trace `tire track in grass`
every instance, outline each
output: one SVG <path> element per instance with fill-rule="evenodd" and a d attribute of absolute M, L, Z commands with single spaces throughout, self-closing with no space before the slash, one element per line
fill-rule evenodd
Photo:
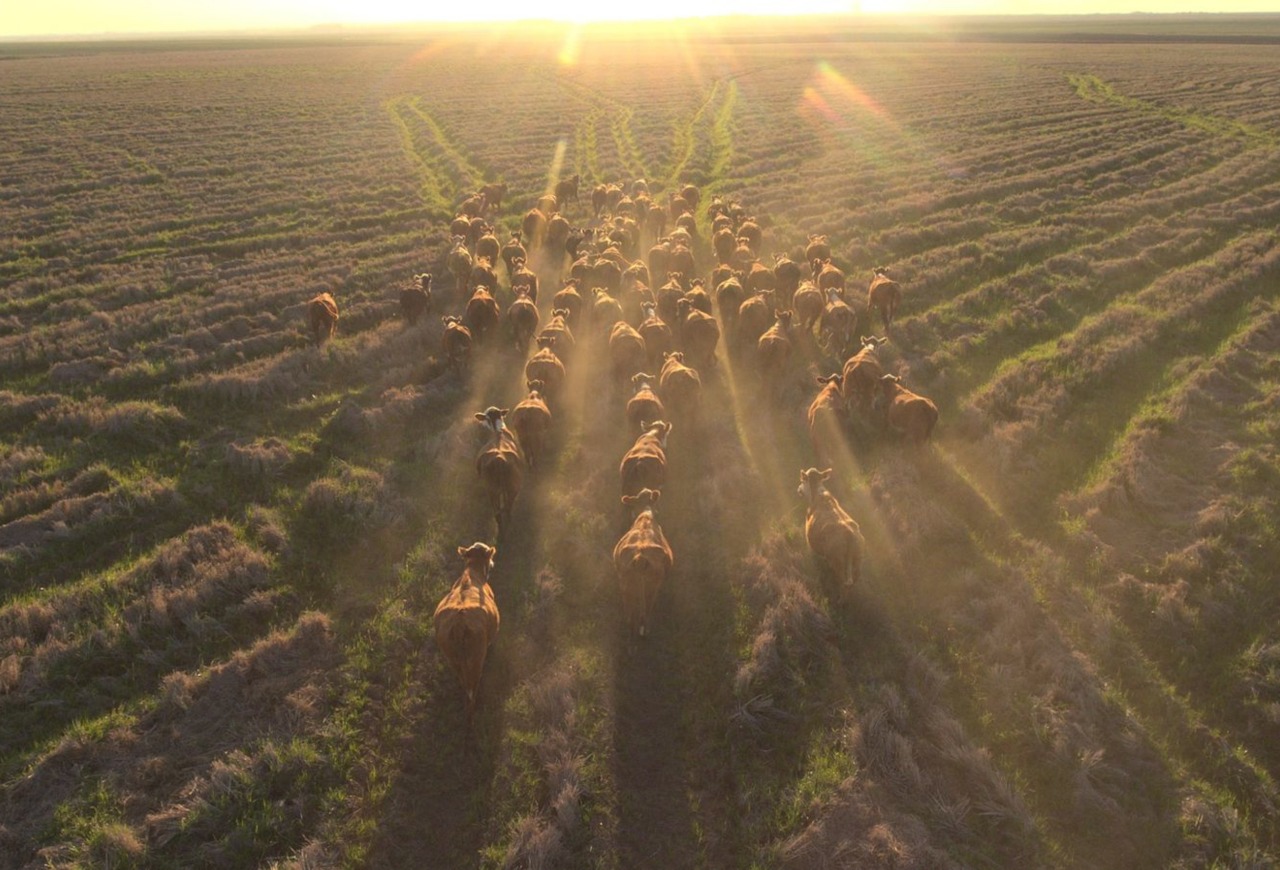
<path fill-rule="evenodd" d="M 634 108 L 618 100 L 609 97 L 589 86 L 562 74 L 554 77 L 556 85 L 569 92 L 574 99 L 590 108 L 588 117 L 593 118 L 593 131 L 600 119 L 606 120 L 614 146 L 617 163 L 623 173 L 635 178 L 647 177 L 645 161 L 635 141 L 631 126 Z M 588 160 L 589 174 L 583 176 L 597 183 L 605 181 L 610 177 L 602 174 L 597 160 Z M 596 145 L 594 131 L 591 146 L 593 155 Z"/>
<path fill-rule="evenodd" d="M 1011 355 L 1062 334 L 1119 297 L 1124 298 L 1166 273 L 1210 258 L 1231 241 L 1232 228 L 1223 224 L 1219 216 L 1234 206 L 1245 227 L 1266 227 L 1280 211 L 1273 206 L 1256 207 L 1260 193 L 1244 181 L 1231 194 L 1235 200 L 1217 201 L 1181 214 L 1184 225 L 1146 221 L 1131 225 L 1132 236 L 1107 237 L 1103 230 L 1082 230 L 1082 244 L 1059 250 L 1056 243 L 1041 251 L 1034 243 L 1029 252 L 1040 262 L 1028 266 L 1025 256 L 1019 256 L 1020 270 L 985 282 L 902 320 L 900 330 L 916 348 L 936 346 L 928 364 L 936 370 L 946 370 L 961 395 Z M 1110 256 L 1111 250 L 1125 253 L 1120 259 Z"/>
<path fill-rule="evenodd" d="M 1241 138 L 1255 146 L 1276 147 L 1280 142 L 1276 136 L 1249 124 L 1218 116 L 1201 114 L 1187 109 L 1166 106 L 1121 94 L 1114 86 L 1091 74 L 1083 73 L 1067 73 L 1066 78 L 1079 97 L 1090 102 L 1115 105 L 1130 111 L 1157 116 L 1215 136 Z"/>
<path fill-rule="evenodd" d="M 1255 296 L 1271 297 L 1276 292 L 1269 286 L 1280 267 L 1280 251 L 1274 229 L 1241 235 L 1212 256 L 1167 274 L 1140 290 L 1113 300 L 1099 313 L 1087 318 L 1067 336 L 1041 344 L 1006 362 L 996 376 L 972 395 L 971 402 L 994 427 L 986 447 L 1001 455 L 1006 472 L 1018 467 L 1020 475 L 1031 474 L 1038 479 L 1037 496 L 1022 507 L 1044 510 L 1044 487 L 1057 494 L 1078 485 L 1097 461 L 1111 450 L 1112 440 L 1124 427 L 1142 400 L 1165 376 L 1167 360 L 1213 349 L 1236 328 Z M 1088 446 L 1053 465 L 1047 449 L 1065 434 Z M 1105 393 L 1097 388 L 1103 381 L 1109 385 Z M 1052 440 L 1041 433 L 1054 432 Z"/>
<path fill-rule="evenodd" d="M 455 143 L 438 121 L 427 109 L 419 96 L 403 95 L 385 101 L 384 106 L 397 130 L 405 156 L 416 169 L 421 183 L 420 195 L 425 205 L 443 220 L 452 216 L 456 203 L 483 184 L 487 176 L 483 170 L 473 164 L 459 145 Z"/>

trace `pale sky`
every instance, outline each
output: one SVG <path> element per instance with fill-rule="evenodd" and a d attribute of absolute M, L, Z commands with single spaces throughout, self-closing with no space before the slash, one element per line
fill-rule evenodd
<path fill-rule="evenodd" d="M 252 29 L 305 28 L 322 24 L 371 24 L 438 21 L 513 21 L 533 17 L 577 21 L 652 19 L 740 14 L 809 14 L 858 12 L 880 14 L 1078 14 L 1117 12 L 1280 12 L 1280 0 L 1049 0 L 1045 2 L 1020 2 L 1016 0 L 621 0 L 550 0 L 540 3 L 523 0 L 313 0 L 178 0 L 0 0 L 0 38 L 31 35 L 173 32 Z"/>

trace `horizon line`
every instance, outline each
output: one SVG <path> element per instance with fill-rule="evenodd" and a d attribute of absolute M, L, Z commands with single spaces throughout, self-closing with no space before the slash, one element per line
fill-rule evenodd
<path fill-rule="evenodd" d="M 785 17 L 802 22 L 831 19 L 896 21 L 1060 19 L 1176 18 L 1180 17 L 1251 18 L 1280 17 L 1280 10 L 1264 12 L 1187 10 L 1176 12 L 1148 12 L 1144 11 L 1071 13 L 1057 12 L 979 13 L 827 12 L 805 13 L 749 13 L 678 17 L 625 19 L 583 22 L 565 18 L 534 17 L 511 20 L 479 19 L 419 19 L 379 22 L 321 22 L 309 25 L 212 29 L 70 32 L 27 34 L 0 34 L 0 44 L 12 42 L 85 42 L 127 39 L 222 38 L 309 36 L 347 32 L 364 33 L 386 33 L 399 30 L 446 29 L 454 30 L 498 26 L 576 27 L 586 29 L 606 29 L 618 27 L 702 24 L 719 21 L 745 22 L 764 21 Z"/>

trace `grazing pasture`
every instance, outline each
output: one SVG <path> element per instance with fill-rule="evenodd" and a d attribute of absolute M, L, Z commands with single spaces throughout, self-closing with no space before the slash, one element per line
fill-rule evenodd
<path fill-rule="evenodd" d="M 655 31 L 508 27 L 300 38 L 0 46 L 0 818 L 0 867 L 1138 867 L 1271 866 L 1280 846 L 1280 20 L 1142 17 L 1089 22 L 802 26 L 689 24 Z M 463 316 L 469 298 L 449 265 L 458 208 L 468 199 L 465 233 L 522 234 L 544 329 L 570 269 L 564 239 L 600 254 L 549 348 L 565 379 L 545 396 L 551 421 L 499 530 L 476 461 L 487 440 L 477 410 L 515 408 L 529 393 L 525 356 L 502 319 L 465 354 L 445 346 L 443 317 Z M 659 312 L 700 278 L 720 332 L 685 356 L 701 378 L 695 400 L 662 392 L 659 357 L 610 358 L 613 320 L 642 325 L 635 270 L 686 184 L 698 198 L 684 245 L 697 274 L 647 276 Z M 803 280 L 840 281 L 857 322 L 822 341 L 812 321 L 765 312 L 790 343 L 762 369 L 755 335 L 743 343 L 711 281 L 715 206 L 737 207 L 733 256 L 803 264 Z M 653 514 L 672 553 L 643 636 L 626 628 L 612 552 L 633 520 L 619 505 L 618 465 L 639 434 L 625 409 L 642 370 L 672 420 Z M 471 707 L 431 628 L 472 541 L 498 548 L 485 582 L 503 611 Z M 806 415 L 821 386 L 874 333 L 877 368 L 936 406 L 937 424 L 915 445 L 884 426 L 876 399 L 848 402 L 833 388 L 820 466 Z M 810 551 L 796 472 L 833 468 L 822 485 L 856 524 L 860 562 L 836 575 Z M 636 244 L 594 211 L 621 213 L 644 179 L 654 205 Z M 877 266 L 902 288 L 891 324 L 866 306 Z M 341 314 L 327 341 L 314 334 L 307 302 L 328 293 Z M 481 274 L 504 317 L 514 296 L 502 258 Z M 425 273 L 431 293 L 410 324 L 399 299 Z M 573 175 L 581 188 L 546 215 L 525 217 Z M 810 276 L 806 247 L 825 235 L 831 265 Z M 474 193 L 503 183 L 500 206 Z M 785 310 L 796 285 L 767 296 Z"/>

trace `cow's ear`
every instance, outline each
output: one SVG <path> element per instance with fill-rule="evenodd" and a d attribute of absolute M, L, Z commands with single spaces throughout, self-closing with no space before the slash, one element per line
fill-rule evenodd
<path fill-rule="evenodd" d="M 636 499 L 634 496 L 628 495 L 623 495 L 621 498 L 621 502 L 625 505 L 629 506 L 635 503 Z"/>
<path fill-rule="evenodd" d="M 476 412 L 473 417 L 478 421 L 482 422 L 486 422 L 487 418 L 485 414 L 480 412 Z"/>
<path fill-rule="evenodd" d="M 650 490 L 651 494 L 651 504 L 656 504 L 660 499 L 662 493 L 658 490 Z"/>
<path fill-rule="evenodd" d="M 821 479 L 824 481 L 828 480 L 832 474 L 832 469 L 828 468 L 828 469 L 821 471 Z"/>
<path fill-rule="evenodd" d="M 466 551 L 467 553 L 467 548 L 459 546 L 457 550 L 458 555 L 465 557 Z"/>

